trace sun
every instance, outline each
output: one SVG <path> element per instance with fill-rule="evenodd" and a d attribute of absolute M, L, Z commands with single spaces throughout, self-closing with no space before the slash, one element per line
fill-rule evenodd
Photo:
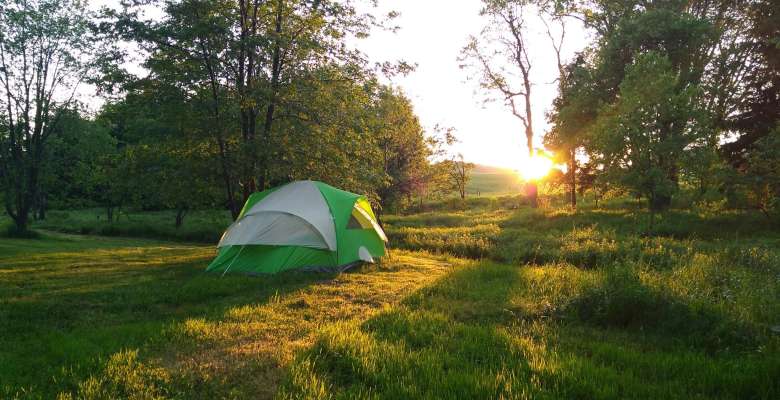
<path fill-rule="evenodd" d="M 532 157 L 523 159 L 520 166 L 519 171 L 522 178 L 533 181 L 542 179 L 549 174 L 554 165 L 551 159 L 543 155 L 536 155 Z"/>

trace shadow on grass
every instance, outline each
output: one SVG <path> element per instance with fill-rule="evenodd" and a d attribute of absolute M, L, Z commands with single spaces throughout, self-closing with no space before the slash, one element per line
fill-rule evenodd
<path fill-rule="evenodd" d="M 77 384 L 96 371 L 109 356 L 124 349 L 165 342 L 168 326 L 194 319 L 210 321 L 222 318 L 229 310 L 246 306 L 264 304 L 277 297 L 331 277 L 317 274 L 285 274 L 265 277 L 225 276 L 206 274 L 204 270 L 213 253 L 211 248 L 131 241 L 127 243 L 116 239 L 74 240 L 51 239 L 39 241 L 19 241 L 15 244 L 20 251 L 0 257 L 2 280 L 0 284 L 0 344 L 4 348 L 0 355 L 0 395 L 11 396 L 22 387 L 43 397 L 52 398 L 61 390 L 75 391 Z"/>
<path fill-rule="evenodd" d="M 692 212 L 668 211 L 657 221 L 652 233 L 648 234 L 646 215 L 628 210 L 596 210 L 580 212 L 524 209 L 512 213 L 506 210 L 483 213 L 474 212 L 438 214 L 423 214 L 389 218 L 388 235 L 398 247 L 413 250 L 421 250 L 473 259 L 490 259 L 505 263 L 538 265 L 564 261 L 585 269 L 589 269 L 629 262 L 648 266 L 660 270 L 668 270 L 687 261 L 703 246 L 725 247 L 723 242 L 733 245 L 772 245 L 766 240 L 776 236 L 767 222 L 755 215 L 747 213 L 729 213 L 716 217 L 703 218 Z"/>
<path fill-rule="evenodd" d="M 674 295 L 669 290 L 663 291 L 650 287 L 642 282 L 636 272 L 626 268 L 614 268 L 603 274 L 604 278 L 596 285 L 586 288 L 562 310 L 565 316 L 602 328 L 663 337 L 669 342 L 715 354 L 726 351 L 754 351 L 762 341 L 759 339 L 761 332 L 755 327 L 733 319 L 705 303 L 693 305 Z"/>
<path fill-rule="evenodd" d="M 776 233 L 777 227 L 764 217 L 756 212 L 732 211 L 725 211 L 714 216 L 702 216 L 692 211 L 678 210 L 671 210 L 658 214 L 651 228 L 649 213 L 641 210 L 619 209 L 591 209 L 574 212 L 569 210 L 543 210 L 521 209 L 501 224 L 504 229 L 520 228 L 543 232 L 556 232 L 569 231 L 573 229 L 593 227 L 601 230 L 614 232 L 618 234 L 643 237 L 665 237 L 677 239 L 695 239 L 711 240 L 722 239 L 729 240 L 758 237 Z"/>
<path fill-rule="evenodd" d="M 663 296 L 624 276 L 605 280 L 590 288 L 582 288 L 551 312 L 540 313 L 522 308 L 523 300 L 530 303 L 538 294 L 525 272 L 509 266 L 482 263 L 452 273 L 431 286 L 417 291 L 399 306 L 381 313 L 363 323 L 341 323 L 325 329 L 313 347 L 297 358 L 279 397 L 284 398 L 607 398 L 684 398 L 701 396 L 717 398 L 771 398 L 777 395 L 778 385 L 771 377 L 780 372 L 780 360 L 760 354 L 732 351 L 731 343 L 743 344 L 742 338 L 721 334 L 735 326 L 725 315 L 695 310 L 681 300 Z M 712 332 L 712 340 L 698 341 L 706 332 Z M 716 346 L 717 354 L 708 351 L 708 346 Z"/>

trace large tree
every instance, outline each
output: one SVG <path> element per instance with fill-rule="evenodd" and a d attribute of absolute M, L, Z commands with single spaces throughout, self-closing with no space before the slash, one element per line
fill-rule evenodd
<path fill-rule="evenodd" d="M 410 101 L 400 92 L 391 88 L 384 88 L 380 92 L 375 112 L 376 116 L 372 130 L 376 132 L 378 141 L 379 153 L 379 158 L 382 162 L 383 181 L 378 191 L 381 202 L 381 209 L 388 210 L 397 209 L 409 204 L 413 195 L 421 191 L 428 182 L 429 162 L 428 158 L 431 154 L 431 150 L 423 135 L 423 128 L 414 112 Z"/>
<path fill-rule="evenodd" d="M 60 123 L 63 115 L 71 108 L 80 83 L 85 79 L 88 68 L 87 60 L 92 42 L 88 26 L 89 18 L 86 2 L 78 0 L 8 0 L 0 4 L 0 110 L 0 175 L 6 212 L 13 220 L 18 230 L 27 230 L 29 214 L 40 192 L 40 179 L 47 142 Z"/>
<path fill-rule="evenodd" d="M 599 150 L 602 162 L 612 180 L 648 198 L 653 211 L 661 210 L 668 206 L 668 201 L 677 189 L 677 179 L 679 172 L 685 165 L 684 159 L 707 145 L 706 138 L 708 132 L 707 119 L 700 105 L 700 89 L 696 86 L 680 87 L 681 77 L 667 57 L 654 51 L 637 57 L 635 63 L 627 69 L 626 75 L 621 84 L 617 101 L 601 111 L 595 132 L 594 144 Z"/>
<path fill-rule="evenodd" d="M 531 158 L 535 157 L 532 103 L 532 82 L 531 75 L 532 63 L 529 54 L 529 37 L 527 16 L 530 1 L 522 0 L 484 0 L 481 14 L 489 18 L 490 22 L 482 31 L 479 37 L 472 36 L 462 51 L 461 61 L 465 62 L 464 67 L 469 67 L 477 72 L 480 86 L 490 94 L 495 93 L 510 109 L 513 115 L 522 122 L 527 149 Z M 530 191 L 531 204 L 535 207 L 537 203 L 537 189 L 535 183 L 531 182 Z M 518 82 L 514 81 L 513 76 L 519 77 Z"/>

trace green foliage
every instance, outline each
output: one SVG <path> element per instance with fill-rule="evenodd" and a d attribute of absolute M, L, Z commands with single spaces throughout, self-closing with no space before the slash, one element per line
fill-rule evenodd
<path fill-rule="evenodd" d="M 601 156 L 608 178 L 649 198 L 653 209 L 668 208 L 668 199 L 676 192 L 679 171 L 684 168 L 683 159 L 687 154 L 694 153 L 702 146 L 701 140 L 706 137 L 706 119 L 698 107 L 699 95 L 698 88 L 681 81 L 668 58 L 653 52 L 637 57 L 636 63 L 628 69 L 620 88 L 619 99 L 616 104 L 601 111 L 593 141 Z"/>
<path fill-rule="evenodd" d="M 429 166 L 428 156 L 431 155 L 431 150 L 425 141 L 420 123 L 412 108 L 411 102 L 402 94 L 390 88 L 385 88 L 380 92 L 376 111 L 379 117 L 373 123 L 379 125 L 374 129 L 378 134 L 379 160 L 381 160 L 386 181 L 377 192 L 382 201 L 381 208 L 389 210 L 401 210 L 410 204 L 412 195 L 422 190 L 428 180 Z"/>
<path fill-rule="evenodd" d="M 182 210 L 207 203 L 213 187 L 221 186 L 219 192 L 235 218 L 242 203 L 251 193 L 294 180 L 315 179 L 368 196 L 374 203 L 399 204 L 424 181 L 428 150 L 409 101 L 395 90 L 378 84 L 375 73 L 367 65 L 362 54 L 351 49 L 344 41 L 353 35 L 364 36 L 371 26 L 380 24 L 369 15 L 355 11 L 352 1 L 296 2 L 282 1 L 274 2 L 199 2 L 167 3 L 163 8 L 166 18 L 145 21 L 140 5 L 133 3 L 120 10 L 106 12 L 106 22 L 100 29 L 109 38 L 131 40 L 152 51 L 145 63 L 154 78 L 137 78 L 119 70 L 122 57 L 105 60 L 105 90 L 118 86 L 127 92 L 123 99 L 105 109 L 103 117 L 117 127 L 115 134 L 133 145 L 147 145 L 160 154 L 157 163 L 168 172 L 154 171 L 165 183 L 158 199 L 148 192 L 149 202 Z M 164 192 L 177 193 L 175 181 L 193 183 L 195 204 L 173 204 L 177 199 Z M 405 72 L 407 66 L 386 64 L 384 73 Z M 186 166 L 191 172 L 167 168 L 166 158 Z"/>
<path fill-rule="evenodd" d="M 30 213 L 41 197 L 42 170 L 46 168 L 45 154 L 50 136 L 59 128 L 63 115 L 69 113 L 74 104 L 74 90 L 89 71 L 89 57 L 93 44 L 89 28 L 89 13 L 86 3 L 80 0 L 11 0 L 0 3 L 0 106 L 0 188 L 6 213 L 12 218 L 20 231 L 26 231 Z"/>
<path fill-rule="evenodd" d="M 748 3 L 736 2 L 597 2 L 585 5 L 564 1 L 541 4 L 556 15 L 576 15 L 595 32 L 595 41 L 563 68 L 559 95 L 548 118 L 553 125 L 544 142 L 557 152 L 562 161 L 571 159 L 578 146 L 589 156 L 588 166 L 577 176 L 582 193 L 592 190 L 597 197 L 609 186 L 648 198 L 651 209 L 667 208 L 681 189 L 691 190 L 681 202 L 688 204 L 727 200 L 729 207 L 763 207 L 769 194 L 741 179 L 754 173 L 747 170 L 750 153 L 766 147 L 769 152 L 771 140 L 765 140 L 777 126 L 780 76 L 776 25 L 769 22 L 777 17 L 777 5 L 764 1 Z M 665 59 L 665 67 L 638 71 L 649 58 Z M 645 134 L 650 141 L 643 144 L 635 140 Z M 648 170 L 647 174 L 632 172 L 632 167 Z M 630 149 L 628 141 L 640 145 Z M 637 149 L 646 150 L 643 157 Z M 631 138 L 624 142 L 619 136 Z"/>
<path fill-rule="evenodd" d="M 36 222 L 33 226 L 39 229 L 75 234 L 130 237 L 204 243 L 212 244 L 217 242 L 231 221 L 229 213 L 215 210 L 190 210 L 187 218 L 183 220 L 181 226 L 176 227 L 174 223 L 178 210 L 147 212 L 137 212 L 126 210 L 116 214 L 112 221 L 108 221 L 101 209 L 87 209 L 78 211 L 51 211 L 46 220 Z"/>
<path fill-rule="evenodd" d="M 773 131 L 756 142 L 753 148 L 748 154 L 745 170 L 741 174 L 741 179 L 749 194 L 750 203 L 769 217 L 778 221 L 780 216 L 780 125 Z"/>
<path fill-rule="evenodd" d="M 78 110 L 72 110 L 63 114 L 60 125 L 50 138 L 46 149 L 41 179 L 41 192 L 46 198 L 46 204 L 37 204 L 41 207 L 58 209 L 67 208 L 76 208 L 92 206 L 100 202 L 101 190 L 95 179 L 96 169 L 102 159 L 116 152 L 117 139 L 111 136 L 109 130 L 104 124 L 84 118 Z"/>

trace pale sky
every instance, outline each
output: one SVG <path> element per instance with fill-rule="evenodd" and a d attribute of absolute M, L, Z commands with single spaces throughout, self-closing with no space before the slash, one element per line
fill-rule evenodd
<path fill-rule="evenodd" d="M 395 0 L 380 2 L 380 13 L 392 9 L 402 13 L 394 22 L 401 28 L 397 33 L 381 31 L 358 43 L 358 48 L 362 50 L 374 61 L 402 59 L 418 65 L 416 71 L 405 77 L 395 77 L 392 83 L 402 89 L 412 101 L 420 120 L 430 133 L 436 124 L 456 128 L 456 136 L 462 141 L 455 150 L 463 153 L 467 160 L 482 164 L 517 169 L 520 165 L 520 158 L 527 158 L 523 125 L 501 101 L 483 105 L 484 94 L 478 92 L 477 81 L 466 81 L 472 72 L 460 69 L 457 59 L 462 48 L 467 43 L 469 35 L 477 35 L 487 21 L 479 16 L 481 0 Z M 532 64 L 531 76 L 534 86 L 532 90 L 534 127 L 538 145 L 547 126 L 545 114 L 557 93 L 555 80 L 558 74 L 554 55 L 543 25 L 534 14 L 529 14 Z M 564 60 L 570 59 L 574 52 L 583 49 L 587 42 L 587 36 L 580 24 L 571 19 L 566 21 L 566 40 L 564 44 Z"/>

